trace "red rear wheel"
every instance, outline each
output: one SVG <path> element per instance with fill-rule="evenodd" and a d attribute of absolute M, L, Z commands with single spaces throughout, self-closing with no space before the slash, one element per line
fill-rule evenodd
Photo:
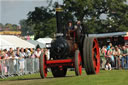
<path fill-rule="evenodd" d="M 96 39 L 92 37 L 87 37 L 86 39 L 85 37 L 83 48 L 83 52 L 84 58 L 83 56 L 85 69 L 87 74 L 97 74 L 100 70 L 100 58 L 99 47 L 97 39 Z"/>
<path fill-rule="evenodd" d="M 46 55 L 42 53 L 41 54 L 39 61 L 40 73 L 41 78 L 43 78 L 47 77 L 47 70 L 46 59 Z"/>
<path fill-rule="evenodd" d="M 95 38 L 93 41 L 92 55 L 93 60 L 93 64 L 95 72 L 96 73 L 98 73 L 100 69 L 100 56 L 99 49 L 98 42 Z"/>

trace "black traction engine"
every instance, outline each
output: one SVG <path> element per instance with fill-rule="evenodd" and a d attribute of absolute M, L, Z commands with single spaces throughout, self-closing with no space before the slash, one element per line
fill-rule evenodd
<path fill-rule="evenodd" d="M 86 33 L 79 33 L 79 28 L 74 32 L 76 36 L 75 39 L 66 35 L 64 35 L 62 27 L 61 18 L 61 16 L 63 12 L 61 7 L 59 5 L 56 9 L 56 15 L 57 27 L 57 31 L 55 39 L 51 42 L 50 47 L 48 48 L 50 51 L 50 58 L 51 59 L 47 60 L 47 57 L 45 53 L 42 53 L 39 60 L 40 60 L 40 74 L 42 78 L 48 77 L 47 76 L 47 68 L 51 68 L 52 73 L 54 77 L 62 77 L 66 76 L 67 68 L 74 68 L 75 70 L 75 74 L 78 76 L 82 74 L 82 68 L 85 68 L 85 70 L 87 74 L 97 74 L 99 72 L 100 68 L 100 58 L 99 47 L 97 39 L 93 37 L 88 37 Z"/>

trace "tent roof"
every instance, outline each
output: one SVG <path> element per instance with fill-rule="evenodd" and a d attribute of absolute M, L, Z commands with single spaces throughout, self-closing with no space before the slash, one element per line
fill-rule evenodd
<path fill-rule="evenodd" d="M 21 39 L 16 36 L 10 35 L 1 35 L 0 38 L 8 42 L 13 44 L 14 45 L 16 46 L 14 47 L 19 47 L 22 48 L 20 47 L 25 48 L 34 48 L 36 47 L 32 44 L 26 41 Z"/>
<path fill-rule="evenodd" d="M 41 48 L 45 48 L 45 44 L 39 42 L 35 40 L 27 40 L 28 42 L 34 45 L 35 45 L 35 48 L 39 43 L 39 45 Z"/>
<path fill-rule="evenodd" d="M 1 37 L 0 39 L 0 49 L 4 49 L 15 48 L 15 45 L 7 41 L 2 39 Z"/>
<path fill-rule="evenodd" d="M 44 44 L 49 43 L 51 43 L 52 39 L 53 38 L 41 38 L 37 39 L 37 41 Z"/>

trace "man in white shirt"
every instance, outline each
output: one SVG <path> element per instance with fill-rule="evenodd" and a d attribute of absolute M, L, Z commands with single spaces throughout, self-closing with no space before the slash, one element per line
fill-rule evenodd
<path fill-rule="evenodd" d="M 36 53 L 34 53 L 36 58 L 39 58 L 41 54 L 41 52 L 40 48 L 37 48 L 35 52 Z"/>
<path fill-rule="evenodd" d="M 22 47 L 20 50 L 20 56 L 19 57 L 20 61 L 19 59 L 20 67 L 19 65 L 21 73 L 25 72 L 24 71 L 25 66 L 24 65 L 24 59 L 25 55 L 24 50 Z"/>

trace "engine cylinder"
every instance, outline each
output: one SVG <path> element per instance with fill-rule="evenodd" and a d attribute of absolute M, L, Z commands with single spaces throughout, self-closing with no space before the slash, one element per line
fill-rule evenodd
<path fill-rule="evenodd" d="M 64 38 L 60 37 L 55 40 L 51 43 L 51 49 L 50 48 L 51 56 L 52 58 L 54 58 L 54 59 L 65 59 L 66 57 L 69 56 L 69 54 L 71 53 L 72 47 L 74 46 L 71 44 L 71 42 L 69 42 L 66 40 Z M 71 45 L 72 45 L 72 46 Z"/>

